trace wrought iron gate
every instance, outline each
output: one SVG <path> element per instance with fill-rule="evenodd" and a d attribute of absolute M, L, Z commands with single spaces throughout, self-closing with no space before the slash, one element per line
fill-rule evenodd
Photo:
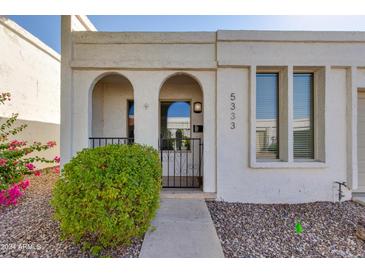
<path fill-rule="evenodd" d="M 160 138 L 159 145 L 161 161 L 163 177 L 163 188 L 200 188 L 202 184 L 202 178 L 203 144 L 200 138 Z"/>

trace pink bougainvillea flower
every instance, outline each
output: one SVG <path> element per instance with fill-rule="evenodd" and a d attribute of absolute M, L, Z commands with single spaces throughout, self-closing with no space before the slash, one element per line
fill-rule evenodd
<path fill-rule="evenodd" d="M 4 166 L 7 162 L 7 159 L 4 159 L 0 158 L 0 166 Z"/>
<path fill-rule="evenodd" d="M 2 204 L 8 206 L 12 205 L 16 205 L 19 197 L 20 198 L 23 195 L 18 184 L 13 184 L 9 189 L 4 192 L 1 193 L 1 199 L 0 197 L 1 203 Z"/>
<path fill-rule="evenodd" d="M 48 147 L 51 148 L 55 146 L 56 146 L 56 142 L 54 141 L 48 141 L 47 144 Z"/>
<path fill-rule="evenodd" d="M 8 150 L 12 151 L 16 151 L 18 149 L 14 146 L 10 146 L 9 145 Z"/>
<path fill-rule="evenodd" d="M 30 183 L 29 180 L 25 180 L 21 182 L 20 183 L 11 185 L 8 189 L 0 191 L 0 205 L 8 206 L 12 205 L 16 205 L 18 203 L 18 199 L 24 195 L 24 190 L 28 187 Z"/>
<path fill-rule="evenodd" d="M 9 194 L 9 196 L 16 198 L 20 197 L 22 194 L 18 185 L 16 184 L 14 185 L 12 185 L 14 186 L 10 188 L 8 192 Z"/>
<path fill-rule="evenodd" d="M 60 163 L 61 158 L 59 156 L 55 156 L 54 160 L 56 163 Z"/>
<path fill-rule="evenodd" d="M 23 141 L 14 140 L 10 142 L 9 145 L 11 147 L 23 146 L 27 144 L 25 143 L 27 142 Z"/>
<path fill-rule="evenodd" d="M 29 179 L 25 180 L 21 182 L 20 183 L 20 187 L 24 190 L 30 185 L 30 181 L 28 180 Z"/>
<path fill-rule="evenodd" d="M 34 175 L 37 176 L 41 176 L 41 172 L 38 170 L 34 172 Z"/>
<path fill-rule="evenodd" d="M 0 151 L 0 206 L 14 205 L 17 204 L 18 198 L 21 197 L 29 186 L 29 180 L 20 180 L 18 179 L 30 174 L 37 176 L 41 176 L 41 171 L 37 171 L 37 162 L 57 163 L 61 162 L 59 157 L 47 159 L 31 154 L 35 151 L 39 152 L 44 151 L 56 146 L 56 142 L 51 140 L 45 143 L 35 141 L 28 144 L 28 142 L 16 140 L 14 136 L 28 125 L 24 124 L 13 129 L 14 123 L 17 119 L 17 115 L 13 115 L 13 118 L 1 126 L 8 128 L 6 134 L 1 138 Z M 6 100 L 10 100 L 10 93 L 0 93 L 0 100 L 3 104 Z M 26 159 L 23 156 L 31 156 Z"/>
<path fill-rule="evenodd" d="M 31 163 L 27 163 L 25 166 L 29 169 L 27 170 L 34 170 L 35 166 Z"/>
<path fill-rule="evenodd" d="M 6 203 L 6 199 L 7 201 L 6 196 L 6 190 L 1 190 L 0 193 L 0 205 L 5 205 Z"/>
<path fill-rule="evenodd" d="M 58 166 L 54 168 L 53 171 L 55 173 L 59 174 L 60 172 L 60 167 Z"/>
<path fill-rule="evenodd" d="M 18 145 L 19 141 L 15 140 L 11 141 L 9 145 L 11 146 L 15 146 Z"/>

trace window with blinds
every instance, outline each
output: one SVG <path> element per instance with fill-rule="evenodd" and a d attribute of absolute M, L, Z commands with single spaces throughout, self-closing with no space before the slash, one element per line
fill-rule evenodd
<path fill-rule="evenodd" d="M 278 91 L 279 93 L 278 80 L 279 76 L 278 73 L 257 73 L 256 78 L 256 159 L 278 159 L 279 155 L 278 151 L 279 147 L 278 124 Z"/>
<path fill-rule="evenodd" d="M 294 154 L 294 159 L 314 159 L 314 125 L 313 121 L 314 117 L 314 107 L 313 100 L 314 96 L 313 79 L 313 73 L 295 73 L 293 81 L 293 120 L 293 132 Z"/>

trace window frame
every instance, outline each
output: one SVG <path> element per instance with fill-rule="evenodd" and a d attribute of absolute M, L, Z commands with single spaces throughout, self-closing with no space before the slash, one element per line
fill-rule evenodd
<path fill-rule="evenodd" d="M 257 150 L 255 156 L 257 161 L 260 162 L 280 161 L 280 132 L 280 71 L 273 71 L 275 72 L 270 71 L 260 70 L 261 71 L 256 71 L 256 82 L 257 80 L 257 76 L 260 75 L 276 75 L 277 79 L 276 89 L 277 93 L 276 100 L 277 116 L 276 127 L 277 145 L 276 158 L 258 158 L 257 155 Z M 255 112 L 256 114 L 255 120 L 257 121 L 257 103 L 255 106 L 256 110 Z M 257 92 L 256 91 L 255 96 L 257 96 Z M 257 124 L 256 126 L 256 133 L 257 131 Z"/>
<path fill-rule="evenodd" d="M 325 117 L 326 101 L 326 95 L 328 87 L 328 83 L 330 66 L 294 66 L 290 65 L 284 66 L 259 66 L 253 65 L 249 67 L 249 99 L 248 103 L 249 111 L 249 128 L 250 132 L 249 151 L 249 167 L 256 169 L 307 168 L 327 168 L 326 156 L 327 146 L 325 130 L 326 121 Z M 279 132 L 280 136 L 279 140 L 280 146 L 279 159 L 275 160 L 268 159 L 263 161 L 256 158 L 256 74 L 264 72 L 279 72 Z M 313 109 L 314 129 L 313 127 L 314 143 L 314 159 L 294 159 L 293 136 L 293 88 L 294 74 L 299 72 L 308 73 L 313 73 Z"/>

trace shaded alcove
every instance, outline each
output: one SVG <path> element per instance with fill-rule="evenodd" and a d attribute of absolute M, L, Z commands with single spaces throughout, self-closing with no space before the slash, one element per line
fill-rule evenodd
<path fill-rule="evenodd" d="M 134 105 L 133 88 L 129 80 L 125 77 L 121 75 L 113 73 L 114 74 L 109 74 L 101 78 L 94 86 L 92 94 L 92 131 L 91 129 L 92 138 L 134 138 Z"/>

